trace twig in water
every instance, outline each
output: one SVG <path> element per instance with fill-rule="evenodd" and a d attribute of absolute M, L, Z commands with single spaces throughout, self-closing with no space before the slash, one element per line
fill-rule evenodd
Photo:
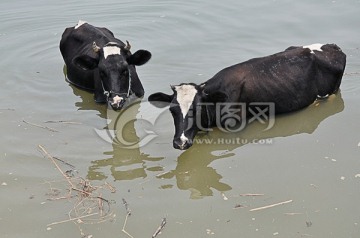
<path fill-rule="evenodd" d="M 155 238 L 158 234 L 162 233 L 161 232 L 164 228 L 166 224 L 166 218 L 163 218 L 161 223 L 160 225 L 152 236 L 152 238 Z"/>
<path fill-rule="evenodd" d="M 75 166 L 65 161 L 54 156 L 51 156 L 56 160 L 57 160 L 70 167 L 73 169 L 75 169 Z"/>
<path fill-rule="evenodd" d="M 125 219 L 124 224 L 122 229 L 122 233 L 123 232 L 127 235 L 132 238 L 135 238 L 130 234 L 125 230 L 125 229 L 127 222 L 128 217 L 130 216 L 129 213 L 127 213 Z"/>
<path fill-rule="evenodd" d="M 264 194 L 256 194 L 249 193 L 245 194 L 240 194 L 240 196 L 264 196 Z"/>
<path fill-rule="evenodd" d="M 25 120 L 23 120 L 24 123 L 37 127 L 48 130 L 52 132 L 60 132 L 57 130 L 49 127 L 43 126 L 36 124 L 28 122 Z"/>
<path fill-rule="evenodd" d="M 78 125 L 83 124 L 79 122 L 67 121 L 61 120 L 57 121 L 49 120 L 48 121 L 44 121 L 44 123 L 56 123 L 71 124 L 80 124 Z"/>
<path fill-rule="evenodd" d="M 249 211 L 256 211 L 265 209 L 270 208 L 281 205 L 289 203 L 293 201 L 294 200 L 289 200 L 287 201 L 286 201 L 278 203 L 265 206 L 252 209 Z"/>
<path fill-rule="evenodd" d="M 248 207 L 240 204 L 236 204 L 233 209 L 243 208 Z"/>
<path fill-rule="evenodd" d="M 50 201 L 54 201 L 59 200 L 72 198 L 68 196 L 63 196 L 63 197 L 49 198 L 46 200 Z"/>
<path fill-rule="evenodd" d="M 54 222 L 47 225 L 47 226 L 51 226 L 60 224 L 65 223 L 71 221 L 73 221 L 88 217 L 96 215 L 98 215 L 98 213 L 91 213 L 93 214 L 88 214 L 80 217 L 70 218 L 70 219 L 57 222 Z"/>
<path fill-rule="evenodd" d="M 350 72 L 343 74 L 349 76 L 356 75 L 360 74 L 360 72 Z"/>
<path fill-rule="evenodd" d="M 69 171 L 64 172 L 59 165 L 58 162 L 59 161 L 69 166 L 73 166 L 63 161 L 54 157 L 48 153 L 42 145 L 38 145 L 39 150 L 45 157 L 52 161 L 52 162 L 65 179 L 69 185 L 69 188 L 66 190 L 70 193 L 68 195 L 60 197 L 59 199 L 67 198 L 68 199 L 75 202 L 73 198 L 77 199 L 73 209 L 68 212 L 69 219 L 64 221 L 55 222 L 48 225 L 54 225 L 63 223 L 69 221 L 73 221 L 77 225 L 86 222 L 88 225 L 91 220 L 92 221 L 90 224 L 103 222 L 111 219 L 116 216 L 111 212 L 110 201 L 104 198 L 99 190 L 103 189 L 103 186 L 93 186 L 89 181 L 84 179 L 80 177 L 75 177 L 70 174 Z M 74 191 L 78 192 L 74 195 L 72 194 L 73 190 Z M 98 212 L 93 213 L 96 208 Z M 93 216 L 92 219 L 88 217 Z M 86 221 L 82 219 L 87 218 Z"/>
<path fill-rule="evenodd" d="M 69 176 L 66 175 L 58 165 L 55 160 L 53 156 L 48 153 L 42 145 L 38 145 L 38 146 L 43 154 L 47 156 L 48 159 L 50 159 L 58 170 L 63 176 L 67 181 L 70 185 L 72 190 L 73 189 L 77 187 L 72 183 L 72 182 L 69 177 Z"/>
<path fill-rule="evenodd" d="M 128 206 L 128 204 L 124 198 L 122 200 L 126 210 L 126 214 L 125 219 L 122 230 L 122 232 L 129 236 L 129 237 L 134 238 L 134 237 L 125 230 L 127 222 L 128 217 L 131 215 L 131 211 Z"/>
<path fill-rule="evenodd" d="M 122 199 L 123 203 L 125 207 L 127 214 L 131 215 L 131 209 L 130 211 L 129 206 L 127 202 L 123 197 Z"/>
<path fill-rule="evenodd" d="M 47 156 L 53 163 L 58 170 L 63 176 L 67 181 L 71 187 L 70 189 L 76 191 L 77 191 L 83 194 L 90 196 L 93 194 L 90 192 L 85 191 L 84 189 L 80 189 L 76 187 L 76 185 L 72 182 L 70 177 L 64 172 L 63 171 L 56 162 L 55 160 L 56 158 L 49 154 L 42 145 L 38 145 L 38 146 L 43 154 Z M 105 199 L 100 196 L 94 196 L 94 197 L 102 200 L 108 203 L 109 201 Z"/>
<path fill-rule="evenodd" d="M 102 199 L 98 199 L 98 205 L 100 212 L 100 216 L 103 216 L 103 211 L 104 207 L 103 204 L 103 200 Z M 102 194 L 99 195 L 102 196 Z"/>
<path fill-rule="evenodd" d="M 116 192 L 116 188 L 108 183 L 108 182 L 105 181 L 105 185 L 108 187 L 111 192 L 111 193 L 115 193 Z"/>

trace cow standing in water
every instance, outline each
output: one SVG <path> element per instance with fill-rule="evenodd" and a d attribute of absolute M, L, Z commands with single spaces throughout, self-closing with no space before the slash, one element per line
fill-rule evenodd
<path fill-rule="evenodd" d="M 346 64 L 346 56 L 336 44 L 314 44 L 309 46 L 297 47 L 290 47 L 282 52 L 265 57 L 252 59 L 242 63 L 231 66 L 222 70 L 210 79 L 199 85 L 191 83 L 186 83 L 171 87 L 173 94 L 155 93 L 149 96 L 149 101 L 156 106 L 164 106 L 170 104 L 170 110 L 174 119 L 175 131 L 173 142 L 174 148 L 183 150 L 192 146 L 194 138 L 198 130 L 217 126 L 226 127 L 226 125 L 219 125 L 220 112 L 217 108 L 217 104 L 243 103 L 247 112 L 252 110 L 251 105 L 255 103 L 257 105 L 265 102 L 274 104 L 274 113 L 278 114 L 292 112 L 308 106 L 318 98 L 324 98 L 336 92 L 339 88 Z M 237 110 L 237 119 L 246 120 L 244 110 Z"/>
<path fill-rule="evenodd" d="M 65 29 L 60 42 L 60 50 L 67 68 L 67 78 L 69 82 L 83 89 L 93 91 L 96 103 L 108 103 L 114 110 L 118 110 L 122 108 L 126 100 L 132 93 L 141 98 L 144 94 L 144 90 L 137 74 L 135 66 L 139 66 L 145 64 L 151 57 L 151 52 L 144 50 L 138 50 L 133 55 L 130 51 L 130 46 L 129 42 L 124 43 L 120 40 L 114 37 L 113 33 L 107 29 L 93 26 L 83 21 L 80 21 L 76 26 Z"/>

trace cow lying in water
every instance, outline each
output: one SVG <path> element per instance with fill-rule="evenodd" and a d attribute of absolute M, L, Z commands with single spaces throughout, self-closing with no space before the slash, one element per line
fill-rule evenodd
<path fill-rule="evenodd" d="M 192 146 L 194 138 L 198 130 L 218 126 L 227 126 L 218 124 L 221 111 L 216 109 L 218 104 L 244 103 L 246 112 L 250 110 L 252 103 L 258 105 L 265 102 L 274 104 L 274 114 L 286 113 L 301 109 L 311 104 L 318 98 L 324 98 L 336 92 L 339 88 L 345 67 L 346 61 L 346 56 L 336 44 L 314 44 L 309 46 L 297 47 L 290 47 L 284 51 L 267 57 L 257 58 L 223 69 L 210 79 L 199 85 L 191 83 L 186 83 L 171 87 L 173 94 L 155 93 L 149 96 L 149 100 L 153 105 L 161 107 L 170 104 L 170 110 L 174 119 L 175 131 L 173 142 L 174 148 L 183 150 Z M 240 110 L 233 111 L 239 119 L 246 120 L 243 115 L 250 115 Z"/>
<path fill-rule="evenodd" d="M 79 87 L 87 90 L 94 91 L 94 98 L 97 103 L 108 103 L 114 110 L 118 110 L 122 108 L 127 98 L 133 93 L 138 97 L 144 96 L 144 89 L 138 77 L 135 67 L 145 64 L 151 57 L 151 52 L 144 50 L 139 50 L 133 54 L 130 51 L 130 46 L 129 42 L 125 43 L 114 37 L 113 33 L 107 29 L 93 26 L 83 21 L 80 21 L 76 26 L 65 29 L 60 42 L 60 50 L 67 68 L 67 78 L 69 82 Z"/>

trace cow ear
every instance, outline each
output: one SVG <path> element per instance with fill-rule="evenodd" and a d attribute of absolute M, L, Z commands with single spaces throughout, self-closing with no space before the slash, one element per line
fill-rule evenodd
<path fill-rule="evenodd" d="M 74 59 L 73 62 L 75 65 L 85 70 L 91 70 L 95 69 L 98 65 L 99 60 L 97 59 L 99 58 L 94 58 L 87 55 L 81 55 L 83 56 L 79 56 Z"/>
<path fill-rule="evenodd" d="M 150 60 L 151 56 L 151 53 L 149 51 L 145 50 L 139 50 L 134 53 L 135 54 L 130 55 L 127 59 L 128 64 L 138 66 L 140 66 L 146 63 Z"/>
<path fill-rule="evenodd" d="M 148 99 L 149 102 L 156 107 L 161 108 L 168 106 L 171 102 L 173 98 L 173 95 L 169 95 L 164 93 L 158 92 L 160 93 L 155 93 L 149 96 Z"/>

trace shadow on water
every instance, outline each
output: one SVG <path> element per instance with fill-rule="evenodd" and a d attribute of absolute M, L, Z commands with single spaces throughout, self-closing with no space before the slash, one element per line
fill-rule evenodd
<path fill-rule="evenodd" d="M 231 190 L 230 186 L 221 182 L 222 176 L 213 168 L 210 165 L 213 161 L 224 158 L 230 157 L 237 154 L 232 151 L 245 145 L 251 143 L 267 144 L 272 138 L 281 137 L 286 137 L 298 134 L 306 133 L 310 134 L 314 132 L 321 122 L 327 118 L 344 110 L 344 103 L 340 93 L 330 96 L 327 100 L 317 101 L 305 109 L 294 113 L 277 116 L 274 126 L 268 130 L 264 130 L 268 126 L 258 122 L 254 122 L 238 133 L 226 133 L 217 129 L 209 133 L 198 134 L 196 138 L 198 142 L 179 156 L 177 165 L 175 169 L 162 174 L 157 178 L 166 179 L 176 178 L 178 188 L 182 190 L 189 190 L 191 193 L 190 198 L 200 198 L 206 196 L 211 196 L 213 193 L 212 188 L 220 192 Z"/>
<path fill-rule="evenodd" d="M 105 104 L 99 104 L 95 103 L 93 93 L 80 89 L 68 82 L 66 75 L 66 66 L 64 66 L 63 71 L 66 81 L 72 89 L 74 94 L 80 98 L 80 101 L 74 103 L 78 110 L 86 110 L 97 111 L 100 118 L 108 120 L 104 130 L 98 130 L 97 132 L 100 137 L 106 141 L 112 144 L 112 151 L 104 152 L 107 157 L 106 159 L 93 161 L 89 169 L 87 177 L 92 180 L 101 180 L 108 177 L 106 172 L 98 171 L 102 168 L 110 167 L 111 176 L 116 180 L 130 180 L 138 178 L 145 178 L 147 175 L 146 170 L 156 171 L 161 168 L 155 167 L 147 168 L 146 161 L 157 161 L 163 159 L 163 157 L 158 157 L 154 158 L 141 152 L 138 145 L 139 138 L 136 133 L 134 124 L 136 119 L 140 105 L 139 101 L 133 101 L 132 105 L 129 109 L 116 112 L 110 109 L 109 111 Z M 124 145 L 123 142 L 130 143 L 130 147 L 128 144 Z M 124 135 L 124 137 L 119 136 L 119 134 Z"/>
<path fill-rule="evenodd" d="M 106 118 L 106 106 L 103 104 L 99 104 L 95 103 L 93 93 L 82 90 L 73 85 L 69 83 L 69 86 L 72 88 L 74 95 L 78 96 L 81 100 L 81 101 L 76 102 L 75 105 L 78 109 L 79 110 L 93 110 L 98 112 L 98 116 L 104 119 Z"/>
<path fill-rule="evenodd" d="M 106 172 L 101 172 L 98 170 L 105 168 L 109 168 L 112 177 L 116 180 L 132 180 L 138 178 L 143 178 L 147 177 L 147 171 L 162 171 L 162 167 L 157 166 L 149 167 L 149 162 L 155 162 L 163 159 L 165 157 L 153 157 L 140 151 L 141 145 L 139 143 L 142 132 L 135 129 L 135 123 L 138 119 L 136 117 L 139 112 L 140 104 L 140 100 L 132 101 L 132 103 L 127 107 L 125 106 L 126 109 L 121 111 L 105 110 L 105 118 L 107 119 L 107 126 L 102 130 L 96 130 L 99 136 L 104 140 L 112 144 L 112 151 L 105 151 L 104 155 L 109 158 L 93 161 L 91 167 L 90 165 L 87 178 L 94 180 L 97 180 L 106 178 Z M 104 115 L 100 111 L 99 116 Z"/>
<path fill-rule="evenodd" d="M 88 172 L 88 179 L 99 180 L 108 178 L 106 170 L 109 169 L 114 180 L 130 180 L 147 177 L 149 172 L 158 172 L 157 179 L 175 179 L 178 189 L 191 191 L 190 198 L 195 199 L 213 195 L 213 190 L 224 192 L 233 189 L 227 184 L 221 182 L 222 176 L 211 166 L 212 162 L 219 159 L 231 157 L 236 155 L 235 149 L 250 143 L 265 141 L 273 138 L 290 136 L 305 133 L 312 134 L 323 120 L 344 110 L 344 103 L 340 92 L 323 101 L 317 101 L 305 109 L 294 113 L 277 116 L 274 126 L 270 130 L 265 130 L 267 126 L 258 122 L 254 122 L 247 126 L 242 131 L 235 133 L 226 133 L 216 129 L 209 133 L 198 133 L 194 145 L 179 155 L 175 169 L 164 172 L 161 165 L 151 166 L 152 162 L 161 161 L 165 157 L 154 157 L 143 152 L 148 145 L 157 151 L 161 150 L 161 143 L 156 143 L 156 139 L 143 147 L 139 141 L 143 140 L 144 136 L 149 125 L 139 127 L 139 116 L 140 101 L 133 104 L 128 109 L 117 112 L 107 110 L 105 105 L 99 105 L 94 102 L 92 94 L 72 86 L 75 95 L 79 96 L 82 100 L 74 104 L 81 110 L 97 110 L 100 117 L 108 120 L 108 124 L 102 133 L 98 132 L 100 137 L 112 144 L 112 150 L 104 152 L 106 159 L 93 161 Z M 167 133 L 166 138 L 171 142 L 172 138 Z M 168 156 L 165 150 L 164 156 Z"/>
<path fill-rule="evenodd" d="M 95 110 L 99 112 L 98 116 L 102 118 L 106 118 L 106 108 L 104 105 L 100 104 L 96 104 L 94 101 L 94 97 L 93 93 L 82 89 L 80 89 L 72 84 L 71 84 L 67 78 L 67 68 L 65 64 L 63 67 L 64 81 L 72 88 L 73 92 L 73 94 L 79 97 L 80 97 L 81 101 L 75 103 L 75 105 L 78 109 L 79 110 Z"/>

